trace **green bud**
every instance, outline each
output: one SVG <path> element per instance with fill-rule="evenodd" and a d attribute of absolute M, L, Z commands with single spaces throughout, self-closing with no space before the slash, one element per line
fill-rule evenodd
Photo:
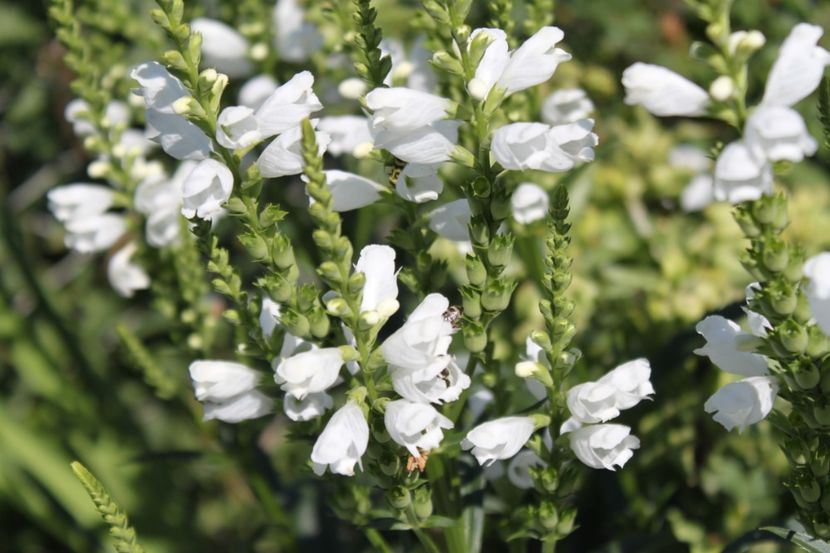
<path fill-rule="evenodd" d="M 532 332 L 530 336 L 532 341 L 541 348 L 545 351 L 549 350 L 551 347 L 551 342 L 549 336 L 545 332 L 537 330 Z"/>
<path fill-rule="evenodd" d="M 802 499 L 807 503 L 814 503 L 818 501 L 821 495 L 821 488 L 815 479 L 811 478 L 805 478 L 803 481 L 799 482 L 796 488 L 797 492 L 800 494 Z"/>
<path fill-rule="evenodd" d="M 778 237 L 769 237 L 764 244 L 762 255 L 762 262 L 765 268 L 773 273 L 782 272 L 788 267 L 789 261 L 789 253 L 785 242 Z"/>
<path fill-rule="evenodd" d="M 465 262 L 467 277 L 471 285 L 476 287 L 480 287 L 484 285 L 487 275 L 486 268 L 480 259 L 475 254 L 467 254 Z"/>
<path fill-rule="evenodd" d="M 795 364 L 793 368 L 793 376 L 797 386 L 802 390 L 807 391 L 816 387 L 820 381 L 820 374 L 818 369 L 811 361 L 806 361 Z"/>
<path fill-rule="evenodd" d="M 502 221 L 510 216 L 512 207 L 508 198 L 495 198 L 491 200 L 490 207 L 490 212 L 495 221 Z"/>
<path fill-rule="evenodd" d="M 810 468 L 813 475 L 817 478 L 823 478 L 830 473 L 830 455 L 825 448 L 814 452 L 814 455 L 810 461 Z M 823 500 L 830 500 L 830 493 L 823 493 Z M 830 509 L 826 509 L 827 512 L 830 512 Z"/>
<path fill-rule="evenodd" d="M 768 300 L 769 304 L 776 313 L 782 316 L 787 316 L 791 314 L 796 310 L 798 302 L 798 295 L 795 286 L 785 281 L 777 280 L 771 283 L 765 290 L 769 293 Z"/>
<path fill-rule="evenodd" d="M 559 516 L 555 505 L 549 501 L 544 501 L 539 505 L 538 514 L 539 524 L 548 531 L 552 531 L 557 529 L 559 522 Z"/>
<path fill-rule="evenodd" d="M 394 509 L 403 510 L 407 508 L 412 502 L 411 496 L 409 490 L 402 486 L 396 486 L 388 491 L 386 495 L 389 503 Z"/>
<path fill-rule="evenodd" d="M 491 193 L 491 185 L 489 180 L 485 177 L 479 176 L 471 182 L 470 187 L 473 196 L 477 198 L 489 198 Z"/>
<path fill-rule="evenodd" d="M 775 329 L 776 336 L 781 344 L 789 353 L 796 354 L 803 353 L 806 349 L 808 342 L 808 336 L 804 327 L 791 319 L 789 319 Z"/>
<path fill-rule="evenodd" d="M 471 318 L 476 319 L 480 317 L 482 312 L 480 300 L 481 296 L 479 292 L 473 288 L 468 286 L 461 286 L 460 291 L 462 298 L 462 306 L 465 315 Z"/>
<path fill-rule="evenodd" d="M 557 470 L 552 467 L 546 467 L 540 471 L 537 480 L 537 482 L 545 492 L 552 494 L 557 491 L 559 484 L 559 478 Z"/>
<path fill-rule="evenodd" d="M 805 294 L 798 294 L 798 300 L 796 308 L 793 314 L 793 318 L 800 323 L 805 324 L 812 319 L 812 312 Z"/>
<path fill-rule="evenodd" d="M 261 236 L 251 233 L 244 233 L 238 236 L 239 240 L 248 251 L 252 258 L 262 261 L 268 258 L 268 247 L 265 241 Z"/>
<path fill-rule="evenodd" d="M 341 275 L 340 270 L 337 264 L 330 260 L 327 260 L 320 264 L 316 272 L 325 280 L 329 283 L 337 285 L 341 283 Z"/>
<path fill-rule="evenodd" d="M 474 245 L 482 246 L 486 246 L 490 239 L 489 227 L 485 219 L 480 216 L 473 216 L 470 221 L 469 226 L 469 231 L 471 239 Z"/>
<path fill-rule="evenodd" d="M 484 350 L 487 345 L 488 341 L 487 335 L 485 329 L 477 323 L 467 321 L 463 327 L 463 335 L 465 347 L 472 353 L 478 353 Z"/>
<path fill-rule="evenodd" d="M 749 204 L 744 204 L 735 209 L 734 218 L 743 231 L 744 235 L 750 238 L 755 238 L 761 235 L 762 231 L 760 227 L 756 223 L 749 209 L 745 207 Z"/>
<path fill-rule="evenodd" d="M 417 517 L 422 520 L 429 518 L 433 512 L 433 505 L 431 497 L 431 491 L 427 486 L 423 486 L 415 490 L 413 502 L 414 510 Z"/>
<path fill-rule="evenodd" d="M 320 229 L 313 230 L 312 237 L 318 248 L 324 252 L 331 252 L 334 247 L 333 238 L 331 234 L 324 230 Z M 313 206 L 318 204 L 312 204 Z"/>
<path fill-rule="evenodd" d="M 439 51 L 434 53 L 431 62 L 434 66 L 448 73 L 460 76 L 463 76 L 464 72 L 462 65 L 458 60 L 445 51 Z"/>
<path fill-rule="evenodd" d="M 330 321 L 327 315 L 323 311 L 319 311 L 312 314 L 310 318 L 310 331 L 313 336 L 317 338 L 322 338 L 328 335 L 330 330 Z"/>
<path fill-rule="evenodd" d="M 308 319 L 304 316 L 292 311 L 286 311 L 281 314 L 281 322 L 290 333 L 296 336 L 301 337 L 309 336 L 310 326 Z"/>
<path fill-rule="evenodd" d="M 504 235 L 497 235 L 490 244 L 487 254 L 490 264 L 497 267 L 503 267 L 508 264 L 512 256 L 512 254 L 514 239 L 512 235 L 508 234 Z"/>
<path fill-rule="evenodd" d="M 360 272 L 355 272 L 349 277 L 348 286 L 349 292 L 356 294 L 362 292 L 365 285 L 366 278 L 364 273 Z"/>
<path fill-rule="evenodd" d="M 529 416 L 533 419 L 534 427 L 537 430 L 541 429 L 546 428 L 551 424 L 551 417 L 547 415 L 543 414 L 536 413 Z"/>
<path fill-rule="evenodd" d="M 497 280 L 489 283 L 483 292 L 481 298 L 481 304 L 484 309 L 491 312 L 497 312 L 504 311 L 509 305 L 512 293 L 516 286 L 516 282 L 511 280 Z"/>
<path fill-rule="evenodd" d="M 813 415 L 816 421 L 821 427 L 825 427 L 830 426 L 830 405 L 826 404 L 819 404 L 817 403 L 813 405 Z"/>
<path fill-rule="evenodd" d="M 247 207 L 244 203 L 242 199 L 237 197 L 231 197 L 225 204 L 225 208 L 232 214 L 236 215 L 243 214 L 247 212 Z"/>
<path fill-rule="evenodd" d="M 567 536 L 573 531 L 575 523 L 577 511 L 573 508 L 569 508 L 559 513 L 560 522 L 557 527 L 557 533 L 561 536 Z"/>
<path fill-rule="evenodd" d="M 456 145 L 450 154 L 450 158 L 457 163 L 463 166 L 471 168 L 475 166 L 475 158 L 471 152 L 462 146 Z"/>
<path fill-rule="evenodd" d="M 336 296 L 326 301 L 326 309 L 329 314 L 341 318 L 345 318 L 351 316 L 352 312 L 346 300 L 340 296 Z"/>
<path fill-rule="evenodd" d="M 280 234 L 274 237 L 272 245 L 272 252 L 273 260 L 280 269 L 286 269 L 295 264 L 295 260 L 292 246 L 290 240 L 284 235 Z"/>

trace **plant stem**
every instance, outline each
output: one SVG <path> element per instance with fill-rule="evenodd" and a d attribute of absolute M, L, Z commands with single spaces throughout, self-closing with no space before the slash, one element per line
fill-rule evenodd
<path fill-rule="evenodd" d="M 385 553 L 392 553 L 392 550 L 390 546 L 386 541 L 378 530 L 374 528 L 365 528 L 364 532 L 368 540 L 376 550 Z"/>
<path fill-rule="evenodd" d="M 417 516 L 411 503 L 406 509 L 406 516 L 412 530 L 424 548 L 431 553 L 442 553 L 432 538 L 425 532 L 420 527 Z"/>

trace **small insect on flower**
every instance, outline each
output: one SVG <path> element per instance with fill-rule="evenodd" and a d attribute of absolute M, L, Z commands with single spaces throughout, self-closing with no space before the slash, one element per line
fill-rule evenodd
<path fill-rule="evenodd" d="M 407 472 L 412 473 L 416 468 L 422 473 L 424 472 L 429 455 L 430 451 L 418 448 L 419 454 L 420 452 L 420 457 L 416 457 L 409 455 L 407 459 Z"/>
<path fill-rule="evenodd" d="M 394 158 L 394 163 L 390 170 L 388 181 L 389 185 L 393 188 L 395 188 L 400 177 L 401 173 L 406 166 L 406 162 L 403 161 L 397 158 Z"/>
<path fill-rule="evenodd" d="M 457 306 L 450 306 L 443 314 L 443 319 L 448 322 L 452 325 L 453 329 L 460 329 L 460 321 L 463 316 L 463 311 L 461 307 Z"/>

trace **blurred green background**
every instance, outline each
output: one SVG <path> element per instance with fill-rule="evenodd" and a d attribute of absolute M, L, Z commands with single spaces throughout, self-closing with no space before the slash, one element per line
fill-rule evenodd
<path fill-rule="evenodd" d="M 0 552 L 47 553 L 108 551 L 106 530 L 68 467 L 73 459 L 84 461 L 128 512 L 148 552 L 347 551 L 370 550 L 360 533 L 337 521 L 327 508 L 328 490 L 303 469 L 309 445 L 286 442 L 284 421 L 267 419 L 236 427 L 203 425 L 187 379 L 186 324 L 176 306 L 154 304 L 148 294 L 127 302 L 110 291 L 103 262 L 65 251 L 61 227 L 45 209 L 45 193 L 55 185 L 85 180 L 85 153 L 62 116 L 72 77 L 62 62 L 63 49 L 52 36 L 44 1 L 0 1 L 0 448 Z M 548 87 L 583 86 L 597 104 L 598 159 L 571 182 L 577 312 L 585 375 L 596 375 L 627 359 L 644 356 L 652 361 L 656 400 L 623 417 L 644 443 L 622 472 L 592 471 L 580 500 L 579 529 L 559 547 L 561 551 L 711 552 L 744 550 L 755 539 L 749 532 L 763 524 L 783 525 L 794 511 L 781 481 L 787 466 L 765 423 L 739 434 L 727 433 L 703 412 L 703 402 L 719 386 L 720 372 L 690 351 L 701 344 L 693 327 L 706 313 L 721 312 L 736 318 L 748 278 L 737 261 L 742 244 L 728 206 L 716 205 L 689 215 L 678 209 L 678 197 L 692 175 L 668 165 L 669 150 L 678 143 L 707 144 L 734 139 L 729 129 L 709 122 L 659 120 L 623 104 L 619 75 L 634 60 L 662 64 L 705 84 L 713 77 L 687 55 L 691 42 L 702 38 L 702 26 L 680 0 L 559 0 L 555 22 L 566 31 L 565 44 L 576 60 L 562 66 Z M 799 20 L 830 27 L 829 2 L 736 0 L 733 19 L 735 29 L 761 29 L 768 44 L 752 61 L 753 90 L 758 95 L 782 39 Z M 123 68 L 150 55 L 163 38 L 149 23 L 149 2 L 84 0 L 79 12 L 119 46 L 101 53 L 103 66 L 117 61 Z M 791 234 L 812 253 L 830 246 L 828 153 L 823 147 L 816 158 L 791 169 L 782 178 L 792 197 Z M 500 320 L 504 351 L 516 350 L 538 317 L 536 289 L 529 285 L 518 288 L 515 309 Z M 384 31 L 392 34 L 419 9 L 414 1 L 391 14 L 378 2 Z M 236 2 L 215 0 L 194 7 L 194 12 L 234 17 Z M 138 362 L 119 336 L 139 336 L 153 362 Z M 801 105 L 815 137 L 820 136 L 813 99 Z M 786 545 L 752 545 L 754 551 L 787 551 Z M 503 551 L 493 539 L 486 550 Z"/>

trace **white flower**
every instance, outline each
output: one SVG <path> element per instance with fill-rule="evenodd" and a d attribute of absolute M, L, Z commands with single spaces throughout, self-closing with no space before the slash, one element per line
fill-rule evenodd
<path fill-rule="evenodd" d="M 260 327 L 265 338 L 268 339 L 272 336 L 274 331 L 281 321 L 281 309 L 280 304 L 267 297 L 263 297 L 260 311 L 259 320 Z"/>
<path fill-rule="evenodd" d="M 135 242 L 131 242 L 118 250 L 110 259 L 107 270 L 108 280 L 116 292 L 123 297 L 132 297 L 137 290 L 147 289 L 150 284 L 150 279 L 146 272 L 139 266 L 131 262 L 131 258 L 137 248 Z"/>
<path fill-rule="evenodd" d="M 615 407 L 621 410 L 632 408 L 640 402 L 654 394 L 654 389 L 650 381 L 651 369 L 649 361 L 643 357 L 622 364 L 606 374 L 597 381 L 600 384 L 609 385 L 615 389 Z"/>
<path fill-rule="evenodd" d="M 234 185 L 232 172 L 225 165 L 218 161 L 211 159 L 207 159 L 199 163 L 186 178 L 182 187 L 183 202 L 181 212 L 188 220 L 197 217 L 202 219 L 211 220 L 223 212 L 222 206 L 230 197 Z"/>
<path fill-rule="evenodd" d="M 259 130 L 258 122 L 251 108 L 243 106 L 231 106 L 222 110 L 218 117 L 217 123 L 216 138 L 219 144 L 229 149 L 240 149 L 247 148 L 256 144 L 264 138 Z"/>
<path fill-rule="evenodd" d="M 337 91 L 343 98 L 351 100 L 357 100 L 366 92 L 367 86 L 365 82 L 361 79 L 356 77 L 352 77 L 344 80 L 338 85 Z"/>
<path fill-rule="evenodd" d="M 778 390 L 778 385 L 773 377 L 765 376 L 754 376 L 730 383 L 722 387 L 705 402 L 704 408 L 707 413 L 714 413 L 713 419 L 722 425 L 729 431 L 736 427 L 742 432 L 749 425 L 754 424 L 764 419 L 772 409 Z"/>
<path fill-rule="evenodd" d="M 454 102 L 445 98 L 429 93 L 401 87 L 379 88 L 373 90 L 366 95 L 366 105 L 373 112 L 372 119 L 372 127 L 376 132 L 387 131 L 403 132 L 419 129 L 446 118 Z"/>
<path fill-rule="evenodd" d="M 547 191 L 535 184 L 527 182 L 519 185 L 513 193 L 510 199 L 513 217 L 516 221 L 522 224 L 528 224 L 542 219 L 547 215 L 549 204 L 549 197 Z"/>
<path fill-rule="evenodd" d="M 179 79 L 170 74 L 164 66 L 157 62 L 153 61 L 137 65 L 130 71 L 130 76 L 139 83 L 140 87 L 132 92 L 144 98 L 146 108 L 163 113 L 174 114 L 173 103 L 180 98 L 188 95 L 187 90 Z"/>
<path fill-rule="evenodd" d="M 710 205 L 715 200 L 714 187 L 714 180 L 712 174 L 700 174 L 693 177 L 682 191 L 680 199 L 680 206 L 683 211 L 689 213 L 699 211 Z"/>
<path fill-rule="evenodd" d="M 373 142 L 368 119 L 365 117 L 350 115 L 334 116 L 321 118 L 318 125 L 318 129 L 330 135 L 331 139 L 327 152 L 334 156 L 339 156 L 345 154 L 352 154 L 357 147 L 363 144 Z"/>
<path fill-rule="evenodd" d="M 238 99 L 240 105 L 256 110 L 277 90 L 278 83 L 272 76 L 263 74 L 254 77 L 248 80 L 239 90 Z"/>
<path fill-rule="evenodd" d="M 102 214 L 108 210 L 113 204 L 114 196 L 113 190 L 108 187 L 100 185 L 78 183 L 61 186 L 50 190 L 47 195 L 49 209 L 55 218 L 64 223 L 74 219 L 84 218 Z"/>
<path fill-rule="evenodd" d="M 443 190 L 443 182 L 438 175 L 438 164 L 426 164 L 408 163 L 401 172 L 396 182 L 396 193 L 401 197 L 409 201 L 416 203 L 422 203 L 437 199 Z"/>
<path fill-rule="evenodd" d="M 469 240 L 469 235 L 468 226 L 471 216 L 471 212 L 469 202 L 465 199 L 450 202 L 435 209 L 428 214 L 429 224 L 429 228 L 441 236 L 453 241 L 460 242 Z"/>
<path fill-rule="evenodd" d="M 794 162 L 801 162 L 805 156 L 812 156 L 817 151 L 817 142 L 808 134 L 806 126 L 801 115 L 791 108 L 780 106 L 769 106 L 761 105 L 748 119 L 744 132 L 745 143 L 756 159 L 764 159 L 775 162 L 784 160 Z"/>
<path fill-rule="evenodd" d="M 398 158 L 408 163 L 427 164 L 437 164 L 451 160 L 451 154 L 456 147 L 460 122 L 455 120 L 440 120 L 431 124 L 412 130 L 401 131 L 372 128 L 375 148 L 385 149 Z"/>
<path fill-rule="evenodd" d="M 147 138 L 159 144 L 166 153 L 177 160 L 203 160 L 208 158 L 213 150 L 211 139 L 206 135 L 195 125 L 183 117 L 172 113 L 167 113 L 153 109 L 146 109 L 146 126 Z"/>
<path fill-rule="evenodd" d="M 669 153 L 668 161 L 671 166 L 677 169 L 685 170 L 694 173 L 702 173 L 711 170 L 712 161 L 704 150 L 696 146 L 688 144 L 682 144 L 672 148 Z"/>
<path fill-rule="evenodd" d="M 697 324 L 696 331 L 703 336 L 707 343 L 701 348 L 694 350 L 695 354 L 708 357 L 719 368 L 730 373 L 745 376 L 761 376 L 767 374 L 767 362 L 764 356 L 753 351 L 755 346 L 758 342 L 757 338 L 741 330 L 738 324 L 719 316 L 708 316 Z"/>
<path fill-rule="evenodd" d="M 64 244 L 69 248 L 81 253 L 92 253 L 106 250 L 117 242 L 125 232 L 127 227 L 125 216 L 108 213 L 100 214 L 73 219 L 65 223 L 65 229 L 67 233 Z"/>
<path fill-rule="evenodd" d="M 717 200 L 726 200 L 733 204 L 760 199 L 761 195 L 773 193 L 772 179 L 772 168 L 768 163 L 757 160 L 744 142 L 736 141 L 726 146 L 721 153 L 716 163 L 714 175 L 714 195 Z"/>
<path fill-rule="evenodd" d="M 468 432 L 461 445 L 464 450 L 472 449 L 472 453 L 476 458 L 480 465 L 488 466 L 497 460 L 512 458 L 524 445 L 535 429 L 533 417 L 517 416 L 510 416 L 497 419 L 480 424 Z"/>
<path fill-rule="evenodd" d="M 332 408 L 334 403 L 333 398 L 325 392 L 321 392 L 307 395 L 304 399 L 300 400 L 291 395 L 286 395 L 284 399 L 284 411 L 287 417 L 294 421 L 307 421 L 322 416 L 327 410 Z"/>
<path fill-rule="evenodd" d="M 336 169 L 324 171 L 326 177 L 327 185 L 332 196 L 332 208 L 338 212 L 346 212 L 367 206 L 379 200 L 385 187 L 374 181 L 356 174 Z M 311 203 L 315 202 L 313 198 L 309 198 Z"/>
<path fill-rule="evenodd" d="M 526 361 L 536 364 L 537 363 L 542 365 L 548 368 L 548 361 L 543 349 L 528 336 L 526 339 L 526 351 L 525 353 Z M 524 378 L 526 386 L 533 397 L 538 401 L 548 397 L 549 393 L 546 387 L 538 379 L 531 377 Z"/>
<path fill-rule="evenodd" d="M 273 11 L 273 24 L 275 31 L 275 44 L 280 58 L 290 62 L 303 62 L 320 49 L 323 42 L 323 37 L 314 25 L 304 21 L 304 12 L 296 0 L 278 0 Z"/>
<path fill-rule="evenodd" d="M 640 442 L 638 438 L 630 434 L 631 430 L 628 426 L 617 424 L 598 424 L 583 427 L 573 430 L 569 436 L 571 448 L 579 460 L 591 468 L 600 469 L 615 470 L 615 466 L 622 468 L 633 455 L 633 450 L 639 448 Z"/>
<path fill-rule="evenodd" d="M 560 63 L 570 60 L 571 55 L 554 46 L 564 37 L 564 33 L 558 27 L 543 27 L 509 55 L 505 32 L 498 29 L 476 29 L 471 35 L 471 40 L 481 33 L 487 34 L 491 40 L 476 70 L 474 77 L 467 86 L 472 96 L 479 99 L 485 98 L 493 87 L 497 86 L 506 96 L 542 83 L 550 79 Z"/>
<path fill-rule="evenodd" d="M 593 160 L 592 146 L 597 144 L 597 136 L 590 131 L 594 123 L 588 119 L 574 124 L 551 127 L 542 123 L 511 123 L 500 128 L 493 134 L 492 145 L 492 153 L 495 158 L 505 169 L 516 170 L 526 170 L 531 169 L 552 172 L 561 172 L 571 170 L 579 160 Z"/>
<path fill-rule="evenodd" d="M 354 467 L 356 463 L 362 467 L 360 460 L 368 445 L 369 435 L 369 428 L 361 408 L 353 401 L 349 401 L 334 413 L 315 443 L 311 456 L 314 472 L 318 475 L 322 475 L 327 467 L 334 473 L 349 476 L 354 475 Z"/>
<path fill-rule="evenodd" d="M 380 348 L 383 357 L 391 366 L 402 370 L 403 374 L 417 374 L 420 379 L 425 380 L 437 376 L 452 361 L 448 351 L 454 331 L 451 323 L 445 319 L 444 314 L 449 307 L 449 301 L 443 295 L 434 293 L 427 296 L 410 315 L 403 326 L 385 340 Z"/>
<path fill-rule="evenodd" d="M 422 374 L 414 373 L 404 370 L 393 368 L 390 374 L 395 391 L 402 397 L 414 402 L 425 403 L 448 403 L 458 400 L 462 392 L 470 386 L 471 380 L 470 376 L 464 373 L 454 360 L 450 360 L 447 366 L 436 375 L 426 378 Z"/>
<path fill-rule="evenodd" d="M 253 66 L 247 58 L 248 42 L 239 32 L 222 22 L 217 20 L 201 17 L 193 19 L 190 23 L 192 31 L 202 35 L 202 43 L 201 48 L 203 64 L 214 68 L 232 78 L 248 75 L 252 70 Z"/>
<path fill-rule="evenodd" d="M 273 408 L 271 399 L 255 389 L 260 380 L 260 373 L 239 363 L 214 360 L 199 360 L 190 364 L 189 371 L 193 383 L 196 399 L 204 403 L 204 420 L 218 419 L 231 423 L 260 417 L 270 412 Z"/>
<path fill-rule="evenodd" d="M 623 72 L 622 82 L 626 90 L 625 103 L 631 105 L 641 105 L 654 115 L 663 116 L 700 116 L 705 114 L 709 99 L 707 92 L 697 85 L 665 67 L 637 62 Z"/>
<path fill-rule="evenodd" d="M 79 137 L 83 137 L 91 135 L 96 132 L 96 128 L 89 119 L 89 106 L 84 100 L 77 98 L 69 102 L 66 106 L 64 112 L 65 119 L 72 124 L 74 133 Z M 111 101 L 105 106 L 104 118 L 109 127 L 121 127 L 125 126 L 129 123 L 130 115 L 129 107 L 125 103 L 118 101 Z"/>
<path fill-rule="evenodd" d="M 383 245 L 367 245 L 361 250 L 359 258 L 355 266 L 355 272 L 363 273 L 365 278 L 360 309 L 361 313 L 375 311 L 383 318 L 387 318 L 397 311 L 399 305 L 397 299 L 398 294 L 397 275 L 395 268 L 395 260 L 396 254 L 393 248 Z"/>
<path fill-rule="evenodd" d="M 742 307 L 747 317 L 747 323 L 753 336 L 762 338 L 767 336 L 768 331 L 772 326 L 768 319 L 763 315 L 753 311 L 746 307 Z M 749 285 L 745 288 L 745 294 L 748 305 L 755 298 L 755 289 L 760 289 L 760 284 L 756 282 Z"/>
<path fill-rule="evenodd" d="M 593 103 L 587 95 L 585 91 L 579 88 L 570 88 L 568 89 L 560 89 L 551 94 L 544 102 L 542 106 L 542 117 L 543 121 L 549 124 L 554 125 L 574 123 L 579 120 L 588 118 L 595 108 Z"/>
<path fill-rule="evenodd" d="M 825 66 L 830 65 L 830 52 L 816 45 L 824 31 L 818 26 L 801 23 L 795 26 L 783 43 L 778 56 L 771 69 L 767 81 L 762 104 L 767 105 L 791 106 L 812 93 L 818 85 L 823 75 Z"/>
<path fill-rule="evenodd" d="M 439 413 L 431 404 L 417 403 L 403 399 L 392 401 L 386 404 L 384 420 L 387 431 L 394 442 L 406 448 L 413 457 L 420 458 L 422 452 L 427 452 L 438 447 L 443 438 L 443 429 L 450 429 L 454 426 L 451 420 Z"/>
<path fill-rule="evenodd" d="M 812 316 L 816 323 L 826 335 L 830 335 L 830 253 L 824 252 L 810 258 L 803 265 L 803 274 L 808 279 L 808 283 L 804 290 L 810 306 Z"/>
<path fill-rule="evenodd" d="M 180 222 L 180 212 L 182 201 L 182 191 L 184 182 L 198 164 L 193 161 L 185 161 L 180 164 L 170 179 L 163 173 L 157 177 L 144 179 L 136 188 L 134 200 L 136 210 L 146 216 L 145 234 L 148 244 L 155 247 L 163 247 L 178 242 L 181 227 Z"/>
<path fill-rule="evenodd" d="M 308 71 L 303 71 L 296 74 L 288 81 L 275 90 L 260 106 L 255 112 L 255 116 L 261 136 L 265 138 L 288 131 L 297 127 L 306 118 L 323 107 L 318 98 L 313 92 L 314 76 Z"/>
<path fill-rule="evenodd" d="M 390 56 L 392 64 L 391 70 L 384 80 L 384 84 L 391 86 L 400 82 L 404 82 L 408 88 L 428 92 L 435 88 L 436 77 L 429 62 L 432 56 L 431 52 L 423 47 L 425 40 L 423 36 L 418 36 L 413 43 L 408 56 L 402 43 L 395 39 L 384 38 L 379 45 L 382 53 Z"/>
<path fill-rule="evenodd" d="M 281 134 L 268 145 L 262 153 L 257 161 L 262 176 L 272 178 L 302 173 L 304 166 L 302 155 L 302 129 L 299 125 Z M 319 156 L 324 153 L 330 140 L 329 136 L 325 133 L 319 131 L 315 132 Z"/>
<path fill-rule="evenodd" d="M 530 468 L 544 467 L 547 464 L 535 453 L 528 449 L 524 449 L 514 456 L 509 463 L 507 470 L 507 476 L 509 481 L 515 486 L 521 489 L 529 489 L 533 487 L 533 479 L 530 474 Z"/>
<path fill-rule="evenodd" d="M 311 350 L 295 354 L 281 361 L 275 369 L 275 381 L 281 385 L 281 389 L 300 400 L 304 399 L 309 394 L 324 392 L 335 384 L 344 361 L 340 348 L 331 347 Z"/>

